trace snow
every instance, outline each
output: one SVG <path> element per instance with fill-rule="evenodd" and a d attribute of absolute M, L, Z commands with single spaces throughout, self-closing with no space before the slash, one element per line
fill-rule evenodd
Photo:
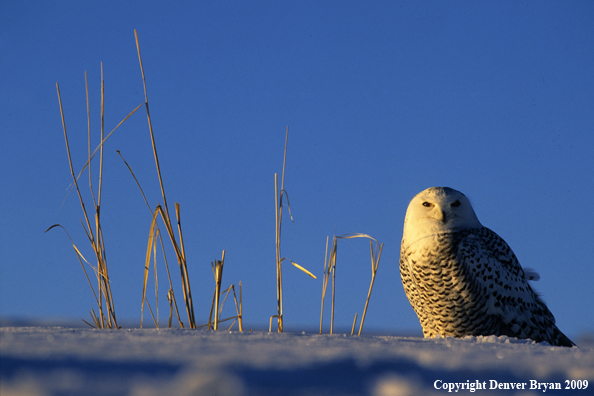
<path fill-rule="evenodd" d="M 99 330 L 87 328 L 47 327 L 1 327 L 0 392 L 2 396 L 21 395 L 326 395 L 443 395 L 452 393 L 502 395 L 594 395 L 594 345 L 588 343 L 572 348 L 557 347 L 504 337 L 480 337 L 428 339 L 405 337 L 369 335 L 355 336 L 322 334 L 250 332 L 171 329 L 135 329 Z M 574 388 L 588 380 L 590 386 L 585 389 L 565 389 L 567 380 L 576 380 Z M 475 392 L 477 381 L 488 389 Z M 563 390 L 548 389 L 551 384 L 559 384 Z M 539 384 L 541 389 L 529 389 Z"/>

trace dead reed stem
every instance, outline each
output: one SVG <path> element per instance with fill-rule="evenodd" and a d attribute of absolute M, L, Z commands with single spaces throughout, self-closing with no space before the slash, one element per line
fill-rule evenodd
<path fill-rule="evenodd" d="M 100 219 L 101 194 L 102 190 L 102 181 L 103 159 L 103 145 L 101 145 L 100 152 L 99 178 L 99 182 L 98 195 L 97 202 L 95 206 L 95 222 L 96 230 L 99 229 Z M 103 67 L 101 61 L 101 112 L 100 116 L 101 122 L 100 130 L 101 136 L 101 141 L 103 141 L 104 133 L 104 90 Z M 101 236 L 97 233 L 97 240 L 98 250 L 101 254 L 103 250 Z M 100 278 L 98 279 L 99 283 L 99 293 L 101 294 L 103 290 L 102 283 L 102 279 Z M 103 274 L 104 269 L 101 263 L 102 259 L 98 259 L 98 267 Z M 99 307 L 101 316 L 103 317 L 102 306 Z"/>
<path fill-rule="evenodd" d="M 85 70 L 85 81 L 88 127 L 88 159 L 77 177 L 74 173 L 66 129 L 65 120 L 58 82 L 56 85 L 71 174 L 83 210 L 86 226 L 83 222 L 83 228 L 93 247 L 97 260 L 96 272 L 98 283 L 98 297 L 89 279 L 91 287 L 99 308 L 99 317 L 91 310 L 92 318 L 97 327 L 117 327 L 112 294 L 108 274 L 105 247 L 101 224 L 102 185 L 103 177 L 104 143 L 118 127 L 144 104 L 147 112 L 147 117 L 153 150 L 163 201 L 164 207 L 158 206 L 153 215 L 153 222 L 151 229 L 145 264 L 145 278 L 143 290 L 143 297 L 142 312 L 146 296 L 146 285 L 151 251 L 154 246 L 153 254 L 155 266 L 155 286 L 157 317 L 155 322 L 158 328 L 158 281 L 156 263 L 156 240 L 158 236 L 163 248 L 161 233 L 155 223 L 157 214 L 160 214 L 166 226 L 168 235 L 173 244 L 180 269 L 187 312 L 191 328 L 195 328 L 194 312 L 182 233 L 181 229 L 180 210 L 179 204 L 175 204 L 179 238 L 179 246 L 174 234 L 162 179 L 150 115 L 146 83 L 139 46 L 138 36 L 135 29 L 135 35 L 145 97 L 145 101 L 124 118 L 109 134 L 105 136 L 105 89 L 103 74 L 103 66 L 101 62 L 101 141 L 98 147 L 91 153 L 91 136 L 89 99 L 87 75 Z M 95 230 L 91 229 L 91 223 L 78 184 L 78 180 L 87 165 L 89 166 L 89 185 L 95 211 L 94 217 L 95 223 Z M 93 190 L 91 160 L 99 150 L 100 155 L 99 174 L 97 194 L 97 200 Z M 169 326 L 170 326 L 174 307 L 182 328 L 184 324 L 180 320 L 164 250 L 163 250 L 170 286 L 168 297 L 170 308 Z M 81 265 L 84 258 L 73 244 Z M 105 307 L 102 305 L 105 298 Z M 132 174 L 137 182 L 136 178 L 130 169 Z"/>
<path fill-rule="evenodd" d="M 90 112 L 89 97 L 88 86 L 87 73 L 85 70 L 85 79 L 86 101 L 87 108 L 88 138 L 88 158 L 91 159 L 91 135 Z M 96 205 L 95 198 L 92 186 L 92 179 L 91 164 L 89 161 L 89 187 L 93 201 L 93 204 Z"/>
<path fill-rule="evenodd" d="M 121 158 L 124 163 L 127 167 L 137 185 L 138 186 L 142 196 L 152 216 L 153 212 L 152 208 L 150 206 L 141 186 L 132 169 L 119 150 L 115 150 Z"/>
<path fill-rule="evenodd" d="M 223 250 L 222 257 L 220 261 L 216 260 L 214 265 L 215 279 L 215 307 L 214 330 L 218 330 L 219 319 L 220 313 L 219 309 L 220 291 L 221 287 L 223 270 L 225 255 L 225 250 Z"/>
<path fill-rule="evenodd" d="M 85 218 L 86 226 L 83 226 L 95 253 L 97 261 L 97 273 L 99 292 L 99 297 L 95 296 L 98 303 L 100 314 L 99 318 L 94 317 L 94 321 L 99 328 L 109 327 L 114 328 L 118 328 L 117 324 L 109 280 L 107 272 L 107 268 L 100 222 L 100 201 L 101 193 L 99 188 L 97 204 L 95 205 L 95 232 L 92 230 L 89 219 L 73 168 L 66 127 L 65 120 L 59 87 L 59 83 L 56 83 L 57 92 L 59 101 L 60 110 L 64 133 L 70 170 L 83 212 Z M 107 309 L 107 318 L 103 310 L 103 298 L 105 298 Z M 102 167 L 100 164 L 99 183 L 101 187 Z M 104 92 L 102 88 L 102 95 L 101 100 L 103 108 L 104 96 Z M 92 185 L 90 180 L 91 188 L 92 192 Z"/>
<path fill-rule="evenodd" d="M 361 334 L 370 298 L 370 297 L 374 283 L 375 278 L 379 264 L 379 262 L 383 248 L 383 242 L 379 247 L 376 254 L 374 255 L 373 241 L 370 239 L 371 254 L 372 276 L 370 286 L 363 313 L 358 334 L 360 336 Z M 376 240 L 376 247 L 378 243 Z"/>
<path fill-rule="evenodd" d="M 144 277 L 142 297 L 141 314 L 141 318 L 140 327 L 143 328 L 143 319 L 144 307 L 146 299 L 146 292 L 150 265 L 151 253 L 153 250 L 155 239 L 155 227 L 157 219 L 158 214 L 158 210 L 155 210 L 152 220 L 150 229 L 147 249 L 145 261 L 144 273 Z"/>
<path fill-rule="evenodd" d="M 171 288 L 168 292 L 167 296 L 170 308 L 170 310 L 168 322 L 168 328 L 171 328 L 172 323 L 173 311 L 173 305 L 172 290 Z"/>
<path fill-rule="evenodd" d="M 276 209 L 277 213 L 276 220 L 276 247 L 277 269 L 277 295 L 278 303 L 277 301 L 278 315 L 278 332 L 283 332 L 283 309 L 282 286 L 282 273 L 280 244 L 282 217 L 282 205 L 284 189 L 284 181 L 288 138 L 288 127 L 287 125 L 283 162 L 283 168 L 281 182 L 280 199 L 276 203 Z M 275 172 L 275 197 L 279 197 L 277 175 Z"/>
<path fill-rule="evenodd" d="M 280 255 L 280 218 L 282 210 L 282 207 L 279 207 L 278 182 L 278 176 L 275 172 L 275 191 L 276 235 L 276 239 L 275 243 L 276 249 L 276 263 L 277 285 L 277 324 L 278 322 L 277 329 L 278 333 L 283 331 L 283 327 L 282 294 L 282 275 Z"/>
<path fill-rule="evenodd" d="M 159 328 L 159 311 L 158 286 L 157 265 L 157 248 L 153 249 L 153 265 L 155 281 L 155 292 L 156 312 L 157 314 L 155 324 L 156 324 L 156 328 Z M 155 239 L 159 238 L 159 229 L 157 229 L 157 231 L 155 235 Z M 156 242 L 155 240 L 154 246 L 156 246 Z"/>
<path fill-rule="evenodd" d="M 334 312 L 335 312 L 334 307 L 335 309 L 335 277 L 336 265 L 337 247 L 337 243 L 336 236 L 334 242 L 334 247 L 332 257 L 332 295 L 331 318 L 331 323 L 330 334 L 333 334 Z"/>
<path fill-rule="evenodd" d="M 151 224 L 147 249 L 147 253 L 145 261 L 145 270 L 143 290 L 143 299 L 141 313 L 141 318 L 144 305 L 149 266 L 150 264 L 150 254 L 153 249 L 156 229 L 157 216 L 160 215 L 163 220 L 177 257 L 179 262 L 181 259 L 182 255 L 175 239 L 171 226 L 172 225 L 165 220 L 165 213 L 163 209 L 160 205 L 157 205 L 153 217 Z M 188 302 L 189 300 L 191 303 L 191 295 L 187 299 L 186 288 L 183 288 L 185 298 L 186 296 L 186 307 L 190 313 L 190 306 Z M 191 328 L 196 328 L 193 316 L 188 315 Z M 182 287 L 185 283 L 184 272 L 182 269 Z M 170 283 L 170 290 L 173 290 L 171 283 L 171 279 L 169 275 L 168 265 L 167 270 Z M 180 325 L 183 329 L 183 325 L 180 319 Z M 177 309 L 177 304 L 175 303 L 176 311 Z M 186 285 L 189 289 L 189 284 Z M 193 312 L 193 305 L 192 307 L 192 314 Z M 141 320 L 141 327 L 142 325 L 142 318 Z M 178 317 L 179 319 L 179 312 Z"/>
<path fill-rule="evenodd" d="M 370 239 L 372 268 L 372 278 L 361 321 L 358 335 L 361 334 L 376 274 L 383 247 L 383 243 L 378 247 L 379 242 L 374 238 L 366 234 L 357 233 L 355 234 L 346 234 L 339 236 L 334 236 L 330 254 L 328 257 L 328 236 L 326 243 L 326 252 L 324 266 L 324 276 L 322 288 L 322 296 L 320 322 L 320 334 L 322 334 L 323 313 L 325 297 L 330 274 L 332 277 L 332 302 L 331 315 L 330 334 L 333 334 L 334 313 L 335 301 L 335 276 L 337 252 L 337 239 L 367 238 Z M 357 314 L 353 323 L 351 334 L 354 334 L 354 330 L 357 318 Z M 376 244 L 375 251 L 373 244 L 374 240 Z"/>
<path fill-rule="evenodd" d="M 241 280 L 239 283 L 240 294 L 239 305 L 238 304 L 237 296 L 235 290 L 235 288 L 233 284 L 224 291 L 220 292 L 220 282 L 216 285 L 208 323 L 197 327 L 198 328 L 206 327 L 209 329 L 217 330 L 220 323 L 233 319 L 234 320 L 228 330 L 231 330 L 236 320 L 238 323 L 239 331 L 243 332 L 242 311 Z M 224 304 L 231 291 L 233 293 L 236 311 L 236 316 L 221 320 L 220 316 L 222 312 Z M 214 275 L 216 280 L 217 276 L 217 265 L 222 270 L 222 264 L 224 257 L 222 261 L 215 260 L 216 264 L 211 262 Z M 222 303 L 219 303 L 221 293 L 225 293 Z M 214 324 L 212 318 L 214 309 L 215 315 Z M 221 271 L 220 275 L 223 276 Z"/>
<path fill-rule="evenodd" d="M 326 248 L 324 266 L 322 290 L 321 312 L 320 319 L 320 327 L 319 334 L 322 334 L 323 317 L 324 303 L 327 284 L 329 275 L 329 271 L 327 271 L 328 265 L 328 246 L 329 238 L 327 235 Z"/>
<path fill-rule="evenodd" d="M 277 283 L 277 315 L 271 317 L 269 331 L 271 330 L 272 318 L 277 317 L 277 332 L 283 332 L 283 307 L 282 284 L 282 261 L 286 259 L 281 257 L 280 241 L 281 237 L 282 211 L 283 207 L 283 197 L 287 196 L 287 205 L 292 221 L 292 219 L 288 195 L 284 188 L 285 171 L 287 151 L 288 137 L 289 127 L 287 127 L 284 151 L 283 166 L 283 171 L 282 175 L 280 193 L 278 187 L 278 174 L 275 173 L 275 224 L 276 230 L 275 235 L 276 257 Z M 301 266 L 290 260 L 293 265 L 306 273 L 315 279 L 316 277 L 310 272 Z"/>
<path fill-rule="evenodd" d="M 357 320 L 358 314 L 356 313 L 354 318 L 351 331 L 350 335 L 353 336 L 355 327 L 356 326 L 356 322 Z"/>
<path fill-rule="evenodd" d="M 161 216 L 165 224 L 170 238 L 174 247 L 180 270 L 183 291 L 190 328 L 195 329 L 196 327 L 193 305 L 185 255 L 182 243 L 182 248 L 178 247 L 171 222 L 162 178 L 153 130 L 150 115 L 148 99 L 145 76 L 141 56 L 137 31 L 134 30 L 140 67 L 142 76 L 145 98 L 145 104 L 149 129 L 155 162 L 163 200 L 164 210 L 160 208 Z M 178 231 L 180 229 L 179 209 L 176 205 L 176 210 L 178 225 Z M 180 232 L 180 244 L 181 242 L 181 230 Z"/>
<path fill-rule="evenodd" d="M 170 307 L 170 313 L 168 322 L 168 326 L 170 328 L 174 310 L 180 326 L 180 327 L 184 328 L 183 322 L 181 321 L 175 297 L 168 263 L 162 237 L 158 224 L 155 222 L 151 227 L 154 234 L 154 239 L 152 247 L 153 251 L 153 260 L 155 264 L 155 286 L 156 294 L 157 312 L 158 310 L 158 291 L 156 265 L 156 239 L 158 238 L 161 246 L 161 250 L 163 254 L 164 261 L 169 283 L 169 288 L 167 296 Z M 131 167 L 118 149 L 116 151 L 128 169 L 139 189 L 146 205 L 152 216 L 154 212 L 150 206 L 142 188 Z M 180 210 L 179 204 L 176 203 L 176 214 L 179 220 L 180 216 L 179 214 Z M 146 287 L 146 283 L 143 288 L 143 300 L 144 302 Z M 181 237 L 181 226 L 178 220 L 178 228 Z M 145 272 L 147 267 L 150 263 L 145 262 Z M 142 326 L 142 310 L 141 308 L 141 328 Z M 158 312 L 157 314 L 157 322 L 158 320 Z"/>
<path fill-rule="evenodd" d="M 326 253 L 324 267 L 325 268 L 322 289 L 321 315 L 320 318 L 320 334 L 322 334 L 323 314 L 325 297 L 331 273 L 333 277 L 333 295 L 331 311 L 331 323 L 330 334 L 333 334 L 334 305 L 334 273 L 336 261 L 337 245 L 337 237 L 334 235 L 332 245 L 330 251 L 330 255 L 328 258 L 328 243 L 329 237 L 327 237 L 326 246 Z"/>
<path fill-rule="evenodd" d="M 77 181 L 79 179 L 84 171 L 87 167 L 88 166 L 90 166 L 91 161 L 99 150 L 100 150 L 105 142 L 128 118 L 144 105 L 144 103 L 142 103 L 133 110 L 107 135 L 95 149 L 91 155 L 89 157 L 86 163 L 84 164 L 77 177 Z"/>
<path fill-rule="evenodd" d="M 191 316 L 191 323 L 193 324 L 193 328 L 195 328 L 195 322 L 193 302 L 189 280 L 189 276 L 188 272 L 184 246 L 183 241 L 183 236 L 181 226 L 181 209 L 179 203 L 175 203 L 177 225 L 178 227 L 178 232 L 180 240 L 180 247 L 181 259 L 184 277 L 185 281 L 187 285 L 187 297 L 189 304 Z"/>
<path fill-rule="evenodd" d="M 240 280 L 239 282 L 239 307 L 237 302 L 237 298 L 235 294 L 235 289 L 234 292 L 236 310 L 238 314 L 238 323 L 239 331 L 243 333 L 243 325 L 242 304 L 242 284 Z"/>

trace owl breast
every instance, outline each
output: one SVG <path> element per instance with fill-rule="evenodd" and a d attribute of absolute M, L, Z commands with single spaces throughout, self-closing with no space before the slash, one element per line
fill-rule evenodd
<path fill-rule="evenodd" d="M 466 230 L 457 232 L 441 233 L 427 236 L 407 246 L 402 247 L 400 263 L 401 276 L 406 294 L 420 320 L 425 337 L 446 336 L 461 337 L 467 335 L 482 335 L 506 333 L 497 328 L 499 320 L 488 314 L 488 292 L 485 287 L 473 280 L 473 270 L 466 264 L 461 263 L 458 252 L 460 243 L 472 231 Z"/>

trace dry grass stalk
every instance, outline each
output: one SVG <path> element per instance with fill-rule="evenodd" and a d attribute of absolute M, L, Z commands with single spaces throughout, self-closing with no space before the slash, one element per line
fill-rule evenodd
<path fill-rule="evenodd" d="M 168 235 L 172 242 L 180 269 L 185 304 L 190 328 L 196 328 L 193 304 L 185 254 L 182 237 L 179 210 L 179 206 L 176 202 L 176 210 L 178 229 L 180 240 L 180 244 L 178 244 L 173 231 L 172 223 L 170 217 L 160 169 L 158 157 L 151 120 L 150 115 L 148 99 L 145 76 L 140 52 L 138 36 L 136 30 L 134 30 L 139 61 L 142 77 L 145 96 L 145 104 L 149 129 L 157 172 L 163 200 L 163 209 L 159 205 L 155 212 L 159 211 L 167 229 Z"/>
<path fill-rule="evenodd" d="M 233 320 L 232 324 L 231 325 L 227 330 L 227 331 L 231 330 L 232 326 L 234 325 L 238 318 L 237 316 L 234 316 L 223 319 L 219 319 L 219 324 L 225 322 L 229 322 L 227 321 Z M 208 323 L 203 325 L 197 326 L 197 329 L 207 327 L 207 329 L 212 329 L 212 323 L 208 324 Z"/>
<path fill-rule="evenodd" d="M 337 246 L 337 240 L 335 236 L 334 242 L 331 265 L 332 273 L 332 294 L 331 317 L 331 323 L 330 334 L 333 334 L 333 329 L 335 306 L 335 274 L 336 268 Z"/>
<path fill-rule="evenodd" d="M 222 307 L 219 307 L 220 294 L 222 278 L 223 270 L 225 255 L 225 250 L 223 250 L 222 257 L 221 261 L 216 260 L 214 266 L 213 264 L 213 269 L 215 277 L 215 310 L 214 331 L 218 330 L 218 326 L 220 317 L 220 313 L 219 308 L 222 312 Z"/>
<path fill-rule="evenodd" d="M 171 288 L 168 292 L 167 297 L 169 304 L 170 308 L 170 312 L 168 320 L 168 328 L 171 328 L 172 323 L 173 311 L 173 305 L 172 290 Z"/>
<path fill-rule="evenodd" d="M 78 180 L 81 176 L 84 171 L 88 165 L 90 168 L 91 161 L 99 150 L 102 149 L 104 143 L 127 119 L 144 105 L 144 103 L 141 103 L 124 118 L 108 135 L 103 138 L 101 142 L 90 155 L 87 161 L 83 166 L 76 178 Z"/>
<path fill-rule="evenodd" d="M 88 88 L 87 73 L 85 69 L 85 79 L 86 97 L 88 128 L 88 158 L 91 159 L 91 133 L 90 114 L 89 95 Z M 89 188 L 91 192 L 91 196 L 92 196 L 94 201 L 94 194 L 92 186 L 92 179 L 91 164 L 89 161 Z"/>
<path fill-rule="evenodd" d="M 239 305 L 238 304 L 237 298 L 234 285 L 231 285 L 225 292 L 227 292 L 226 296 L 221 305 L 221 310 L 222 312 L 222 307 L 228 295 L 230 289 L 233 293 L 236 311 L 236 316 L 229 318 L 230 319 L 235 319 L 231 325 L 227 330 L 231 330 L 236 320 L 238 323 L 239 332 L 243 332 L 243 328 L 242 305 L 242 299 L 241 280 L 239 283 L 239 290 L 240 294 Z M 219 320 L 219 324 L 220 323 L 226 320 Z"/>
<path fill-rule="evenodd" d="M 281 251 L 280 246 L 282 217 L 283 201 L 283 197 L 286 196 L 289 214 L 292 220 L 288 195 L 284 188 L 285 169 L 289 128 L 287 126 L 284 152 L 283 165 L 280 193 L 278 187 L 278 176 L 275 172 L 275 224 L 276 230 L 275 235 L 276 257 L 277 289 L 277 315 L 271 316 L 270 321 L 269 331 L 271 331 L 272 321 L 273 318 L 277 318 L 277 332 L 283 332 L 283 308 L 282 285 L 282 262 L 288 258 L 281 258 Z M 316 278 L 312 273 L 293 261 L 289 260 L 293 265 L 315 279 Z"/>
<path fill-rule="evenodd" d="M 374 283 L 375 278 L 379 264 L 379 262 L 383 248 L 383 242 L 378 249 L 377 245 L 380 244 L 375 240 L 376 244 L 375 255 L 374 252 L 373 242 L 370 238 L 371 257 L 372 275 L 370 286 L 363 313 L 358 334 L 360 336 L 361 334 L 371 294 Z"/>
<path fill-rule="evenodd" d="M 100 220 L 101 191 L 102 181 L 102 159 L 100 163 L 99 176 L 99 186 L 97 202 L 92 189 L 92 182 L 91 173 L 89 173 L 89 182 L 94 204 L 95 214 L 95 229 L 92 228 L 88 214 L 78 185 L 77 178 L 74 173 L 70 151 L 61 97 L 58 83 L 56 83 L 58 97 L 70 169 L 74 185 L 77 191 L 85 219 L 86 225 L 83 222 L 83 228 L 91 244 L 96 256 L 97 262 L 96 274 L 98 283 L 99 297 L 95 294 L 92 284 L 90 284 L 98 304 L 99 312 L 99 318 L 92 313 L 93 321 L 98 328 L 118 328 L 117 324 L 109 279 L 107 271 L 107 265 Z M 103 69 L 101 64 L 101 79 L 102 83 L 101 96 L 101 141 L 104 142 L 104 92 Z M 87 110 L 89 130 L 89 138 L 90 136 L 90 114 L 88 104 L 88 86 L 86 83 L 87 99 Z M 82 256 L 74 244 L 73 245 L 80 260 Z M 104 310 L 103 303 L 105 298 L 105 300 L 107 314 Z M 101 143 L 101 156 L 102 158 L 103 145 Z M 85 83 L 87 81 L 85 72 Z"/>
<path fill-rule="evenodd" d="M 151 224 L 151 230 L 153 230 L 154 238 L 152 246 L 154 266 L 155 270 L 155 295 L 157 307 L 157 318 L 156 322 L 157 328 L 159 319 L 158 308 L 158 283 L 156 265 L 156 239 L 158 238 L 160 243 L 169 283 L 169 289 L 167 294 L 167 298 L 169 303 L 170 309 L 168 324 L 168 328 L 171 328 L 171 325 L 174 311 L 181 328 L 184 328 L 183 322 L 181 321 L 175 297 L 169 268 L 162 237 L 158 224 L 155 221 L 154 228 Z M 132 169 L 119 150 L 115 150 L 119 155 L 131 174 L 139 189 L 147 207 L 152 216 L 153 212 L 141 186 Z M 144 301 L 146 294 L 146 283 L 148 279 L 148 269 L 147 265 L 150 265 L 150 261 L 148 262 L 145 261 L 145 280 L 143 288 L 143 304 L 141 310 L 141 327 L 142 329 L 143 315 Z M 179 206 L 176 202 L 176 212 L 179 219 Z M 178 222 L 178 229 L 181 230 L 180 224 Z"/>
<path fill-rule="evenodd" d="M 231 286 L 221 292 L 219 296 L 220 305 L 218 311 L 219 320 L 222 313 L 223 308 L 227 298 L 232 290 L 234 293 L 234 285 L 231 285 Z M 220 296 L 224 295 L 222 294 L 226 294 L 225 295 L 221 302 Z M 233 317 L 236 318 L 237 318 L 237 316 Z"/>
<path fill-rule="evenodd" d="M 149 270 L 150 269 L 151 253 L 153 252 L 156 239 L 156 224 L 158 212 L 157 209 L 154 213 L 151 224 L 148 243 L 146 256 L 145 260 L 144 277 L 142 297 L 141 314 L 141 320 L 140 327 L 143 328 L 143 319 L 144 307 L 146 299 L 146 294 L 148 278 Z"/>
<path fill-rule="evenodd" d="M 337 245 L 337 237 L 334 235 L 330 253 L 330 257 L 328 257 L 328 245 L 329 237 L 327 237 L 326 246 L 326 250 L 324 266 L 324 275 L 322 289 L 321 316 L 320 314 L 320 330 L 319 334 L 322 334 L 323 314 L 325 297 L 328 283 L 331 274 L 334 274 L 334 270 L 336 261 Z M 334 303 L 334 297 L 333 299 L 331 312 L 331 325 L 330 334 L 333 334 Z M 333 287 L 333 297 L 334 295 L 334 285 Z M 333 278 L 333 285 L 334 283 L 334 276 Z"/>
<path fill-rule="evenodd" d="M 242 304 L 242 284 L 240 280 L 239 283 L 239 306 L 237 300 L 235 293 L 235 289 L 234 291 L 234 295 L 236 310 L 238 314 L 238 323 L 239 331 L 243 333 L 243 325 Z"/>
<path fill-rule="evenodd" d="M 320 334 L 322 334 L 322 326 L 324 302 L 328 283 L 331 274 L 332 276 L 332 300 L 331 317 L 330 334 L 333 334 L 334 313 L 335 293 L 335 275 L 337 251 L 337 239 L 367 238 L 370 239 L 371 249 L 372 273 L 372 278 L 366 302 L 359 329 L 358 335 L 361 334 L 369 302 L 370 297 L 383 247 L 382 243 L 378 248 L 378 241 L 374 238 L 366 234 L 357 233 L 353 234 L 346 234 L 334 237 L 329 258 L 328 256 L 328 236 L 326 244 L 326 252 L 324 266 L 324 278 L 322 288 L 322 297 L 320 323 Z M 357 313 L 352 328 L 351 335 L 353 334 L 357 316 Z M 375 253 L 374 252 L 373 244 L 374 240 L 376 244 Z"/>
<path fill-rule="evenodd" d="M 241 281 L 239 282 L 240 294 L 239 305 L 234 285 L 233 284 L 225 290 L 221 291 L 222 278 L 225 256 L 225 249 L 223 251 L 221 260 L 215 260 L 211 265 L 215 281 L 215 288 L 208 323 L 205 325 L 199 326 L 199 328 L 206 327 L 213 330 L 218 330 L 220 323 L 233 319 L 234 320 L 228 330 L 232 328 L 236 320 L 238 323 L 239 331 L 243 331 L 242 312 L 242 300 Z M 233 292 L 236 311 L 236 316 L 221 320 L 220 318 L 226 300 L 230 293 Z M 221 303 L 220 297 L 224 292 L 225 295 Z M 214 322 L 213 319 L 213 310 L 214 312 Z"/>
<path fill-rule="evenodd" d="M 156 249 L 153 249 L 153 256 L 155 284 L 155 290 L 156 312 L 156 319 L 155 323 L 157 328 L 159 328 L 159 310 L 158 295 L 159 297 L 158 290 L 158 286 L 157 265 L 157 254 Z M 157 232 L 155 234 L 155 238 L 159 238 L 160 237 L 160 233 L 158 229 L 157 228 Z"/>
<path fill-rule="evenodd" d="M 73 242 L 73 245 L 97 302 L 99 310 L 99 317 L 95 315 L 94 310 L 91 310 L 91 316 L 97 328 L 109 327 L 117 328 L 115 313 L 107 269 L 105 250 L 100 219 L 103 161 L 103 145 L 116 129 L 134 113 L 144 105 L 146 109 L 154 156 L 164 204 L 164 210 L 159 206 L 155 211 L 149 241 L 149 246 L 154 246 L 157 235 L 163 246 L 161 235 L 159 231 L 155 232 L 155 219 L 159 212 L 167 228 L 167 233 L 173 244 L 180 268 L 185 303 L 191 328 L 195 328 L 194 312 L 181 229 L 179 206 L 176 202 L 176 211 L 179 237 L 180 241 L 179 248 L 174 235 L 164 190 L 150 117 L 145 78 L 140 53 L 138 37 L 135 29 L 136 41 L 145 95 L 145 101 L 129 113 L 106 137 L 104 131 L 104 91 L 103 68 L 101 63 L 101 141 L 97 148 L 91 153 L 90 132 L 90 115 L 87 76 L 85 71 L 85 78 L 89 140 L 87 161 L 77 176 L 74 174 L 66 129 L 65 121 L 58 82 L 56 84 L 67 151 L 74 188 L 76 188 L 84 215 L 86 224 L 83 222 L 83 228 L 91 243 L 97 259 L 97 266 L 95 270 L 98 279 L 99 297 L 95 293 L 94 289 L 89 279 L 81 259 L 85 259 Z M 89 185 L 95 210 L 95 230 L 93 231 L 78 184 L 78 180 L 87 166 L 89 167 Z M 91 161 L 99 150 L 100 154 L 99 177 L 98 192 L 96 201 L 92 183 Z M 165 259 L 170 285 L 168 296 L 170 307 L 169 327 L 170 326 L 174 307 L 181 327 L 183 327 L 179 314 L 171 282 L 168 265 Z M 157 310 L 157 318 L 155 322 L 158 328 L 158 287 L 156 267 L 156 251 L 155 255 L 155 286 Z M 148 266 L 150 262 L 150 249 L 147 249 L 147 259 L 145 263 L 145 272 L 148 271 Z M 142 310 L 144 306 L 147 278 L 147 273 L 145 276 Z M 103 305 L 103 298 L 106 304 L 105 311 Z M 136 177 L 132 174 L 137 183 Z"/>
<path fill-rule="evenodd" d="M 141 186 L 132 169 L 119 150 L 115 150 L 121 158 L 124 163 L 127 167 L 132 176 L 136 183 L 139 189 L 151 215 L 152 217 L 153 212 L 152 208 L 150 206 Z"/>
<path fill-rule="evenodd" d="M 145 263 L 145 267 L 143 289 L 142 307 L 141 310 L 141 328 L 142 326 L 142 321 L 144 305 L 146 298 L 146 292 L 149 268 L 150 267 L 151 253 L 155 249 L 157 236 L 158 235 L 161 242 L 161 247 L 164 255 L 170 286 L 169 292 L 172 296 L 172 300 L 175 307 L 175 311 L 177 312 L 177 317 L 182 328 L 184 327 L 178 313 L 176 301 L 173 295 L 173 289 L 166 258 L 165 256 L 165 252 L 157 225 L 157 217 L 160 215 L 165 224 L 170 239 L 176 252 L 178 259 L 181 255 L 170 225 L 164 219 L 165 213 L 163 208 L 158 204 L 154 212 L 150 228 Z M 194 323 L 190 321 L 191 328 L 196 328 Z M 186 298 L 186 307 L 188 307 L 187 303 L 188 301 Z M 182 281 L 184 280 L 182 271 Z M 188 320 L 191 320 L 190 315 Z"/>
<path fill-rule="evenodd" d="M 241 282 L 239 282 L 240 292 L 240 298 L 238 306 L 237 298 L 234 285 L 233 284 L 228 288 L 219 294 L 219 301 L 221 296 L 224 292 L 226 294 L 219 306 L 216 296 L 217 288 L 215 288 L 215 294 L 213 297 L 213 304 L 212 304 L 208 323 L 204 325 L 198 326 L 198 328 L 206 327 L 209 329 L 217 330 L 220 323 L 233 319 L 232 325 L 227 330 L 231 330 L 236 321 L 238 322 L 239 331 L 243 331 L 242 315 L 241 294 Z M 235 300 L 236 316 L 231 317 L 224 319 L 220 319 L 224 304 L 230 292 L 233 292 L 234 300 Z M 214 328 L 212 317 L 215 304 L 218 308 L 215 314 L 215 321 L 217 328 Z M 213 273 L 215 273 L 215 264 L 212 264 L 213 269 Z M 218 260 L 215 262 L 220 263 Z"/>
<path fill-rule="evenodd" d="M 319 334 L 322 334 L 323 314 L 324 303 L 325 291 L 326 293 L 327 280 L 328 276 L 327 275 L 328 253 L 328 245 L 329 237 L 327 236 L 326 246 L 325 257 L 323 274 L 322 293 L 321 309 L 320 322 L 320 327 Z"/>
<path fill-rule="evenodd" d="M 353 336 L 355 327 L 356 326 L 357 316 L 358 318 L 358 313 L 356 313 L 354 318 L 352 327 L 350 335 Z"/>
<path fill-rule="evenodd" d="M 282 333 L 283 329 L 282 290 L 282 273 L 280 255 L 280 229 L 281 224 L 279 215 L 282 214 L 282 205 L 279 209 L 278 192 L 278 176 L 275 172 L 275 213 L 276 231 L 275 235 L 276 257 L 277 292 L 277 331 Z M 282 188 L 281 190 L 281 200 L 282 198 Z"/>

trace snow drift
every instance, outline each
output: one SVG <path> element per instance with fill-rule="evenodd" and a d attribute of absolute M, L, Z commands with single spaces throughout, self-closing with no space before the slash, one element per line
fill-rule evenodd
<path fill-rule="evenodd" d="M 162 329 L 135 329 L 103 330 L 56 327 L 2 327 L 0 331 L 1 356 L 0 373 L 1 396 L 18 395 L 351 395 L 443 395 L 450 394 L 529 395 L 550 394 L 573 395 L 594 395 L 594 349 L 591 343 L 571 348 L 557 347 L 504 337 L 480 337 L 429 339 L 387 336 L 314 335 L 310 334 Z"/>

